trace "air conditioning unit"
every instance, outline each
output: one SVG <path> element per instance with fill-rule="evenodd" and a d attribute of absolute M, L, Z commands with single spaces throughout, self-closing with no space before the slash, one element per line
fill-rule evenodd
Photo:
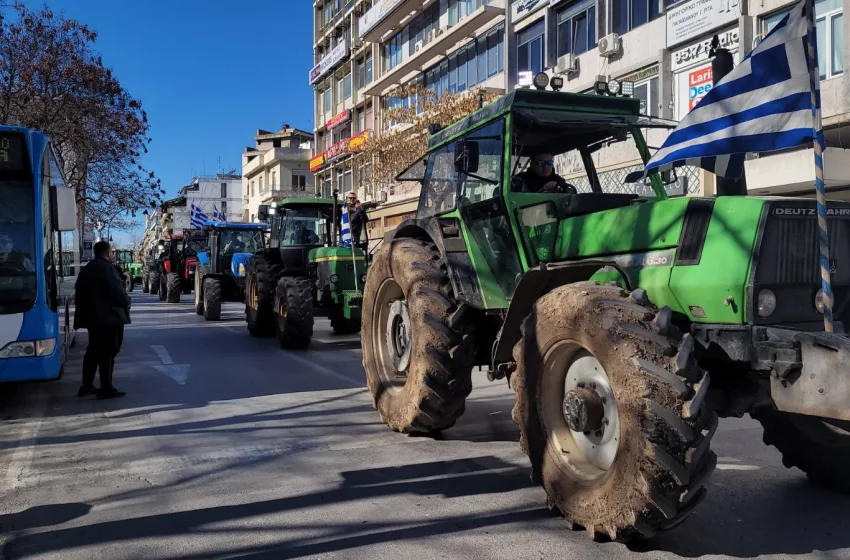
<path fill-rule="evenodd" d="M 386 203 L 388 198 L 387 192 L 382 190 L 381 193 L 380 197 L 381 203 Z"/>
<path fill-rule="evenodd" d="M 415 52 L 419 52 L 423 46 L 423 42 L 424 41 L 420 40 L 415 43 L 415 47 L 414 50 Z"/>
<path fill-rule="evenodd" d="M 622 45 L 621 37 L 615 33 L 611 33 L 600 39 L 598 43 L 598 48 L 600 56 L 608 58 L 614 56 L 620 52 Z"/>
<path fill-rule="evenodd" d="M 356 40 L 354 43 L 354 50 L 357 50 L 364 46 L 364 42 L 361 40 Z"/>
<path fill-rule="evenodd" d="M 571 53 L 559 57 L 557 63 L 556 70 L 556 74 L 568 76 L 578 74 L 579 70 L 578 65 L 579 58 Z"/>
<path fill-rule="evenodd" d="M 431 29 L 429 32 L 428 36 L 428 40 L 430 41 L 436 38 L 438 30 L 436 29 Z"/>

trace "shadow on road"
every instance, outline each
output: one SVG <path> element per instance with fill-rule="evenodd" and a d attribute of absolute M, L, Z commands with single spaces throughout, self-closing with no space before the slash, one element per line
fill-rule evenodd
<path fill-rule="evenodd" d="M 91 511 L 91 505 L 82 503 L 64 503 L 60 504 L 35 506 L 20 512 L 0 515 L 0 534 L 7 534 L 18 531 L 22 531 L 39 527 L 47 527 L 61 524 L 86 515 Z"/>
<path fill-rule="evenodd" d="M 13 537 L 4 547 L 3 556 L 9 558 L 26 557 L 86 547 L 104 548 L 109 543 L 199 534 L 209 531 L 204 525 L 216 524 L 215 534 L 228 533 L 227 522 L 312 508 L 334 508 L 335 504 L 363 501 L 366 509 L 370 500 L 396 495 L 411 495 L 411 509 L 419 505 L 417 497 L 438 497 L 449 498 L 510 492 L 528 487 L 530 483 L 526 471 L 491 455 L 474 458 L 341 472 L 342 480 L 337 487 L 288 497 L 245 504 L 230 505 L 104 522 Z M 496 514 L 446 517 L 425 522 L 403 521 L 408 515 L 383 522 L 336 522 L 329 512 L 328 521 L 310 527 L 322 532 L 322 536 L 297 537 L 267 545 L 231 550 L 227 554 L 259 554 L 274 558 L 290 558 L 345 550 L 371 544 L 432 536 L 516 522 L 547 518 L 551 515 L 546 509 L 502 511 Z M 210 557 L 208 552 L 197 557 Z"/>

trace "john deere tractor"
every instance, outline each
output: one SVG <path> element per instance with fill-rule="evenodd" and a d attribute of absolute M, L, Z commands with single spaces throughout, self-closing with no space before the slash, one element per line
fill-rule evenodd
<path fill-rule="evenodd" d="M 244 302 L 246 272 L 249 260 L 254 253 L 262 250 L 265 245 L 265 230 L 269 227 L 263 223 L 229 223 L 208 221 L 203 228 L 208 235 L 206 247 L 197 252 L 197 269 L 194 275 L 195 309 L 198 315 L 202 315 L 207 321 L 216 321 L 220 319 L 222 302 Z"/>
<path fill-rule="evenodd" d="M 366 255 L 362 249 L 339 244 L 340 210 L 335 198 L 285 198 L 273 209 L 261 208 L 261 216 L 270 212 L 271 229 L 269 248 L 255 254 L 249 266 L 246 291 L 246 314 L 249 333 L 254 336 L 276 336 L 283 348 L 302 349 L 308 346 L 313 335 L 314 315 L 323 314 L 330 318 L 332 329 L 337 333 L 355 333 L 360 327 L 361 292 L 366 276 Z"/>
<path fill-rule="evenodd" d="M 135 263 L 132 250 L 119 250 L 114 251 L 113 257 L 116 265 L 121 269 L 124 280 L 125 288 L 128 293 L 133 291 L 135 284 L 139 283 L 141 279 L 141 264 Z"/>
<path fill-rule="evenodd" d="M 825 333 L 814 200 L 728 196 L 713 198 L 668 198 L 662 176 L 650 177 L 651 196 L 606 192 L 596 168 L 600 148 L 628 149 L 645 162 L 650 158 L 642 130 L 668 124 L 639 114 L 639 100 L 519 89 L 446 128 L 432 127 L 427 156 L 397 178 L 422 183 L 418 214 L 387 235 L 371 264 L 364 292 L 362 346 L 368 386 L 382 421 L 398 432 L 434 433 L 452 427 L 464 411 L 474 365 L 489 366 L 489 380 L 506 378 L 517 395 L 513 413 L 534 480 L 544 487 L 548 503 L 595 538 L 651 537 L 682 522 L 702 500 L 717 459 L 709 446 L 720 417 L 751 415 L 763 425 L 765 444 L 777 446 L 786 466 L 802 469 L 813 483 L 842 492 L 850 492 L 850 342 L 845 334 Z M 828 216 L 836 324 L 840 332 L 850 313 L 850 204 L 830 203 Z M 553 160 L 570 163 L 564 181 L 545 181 Z M 532 153 L 539 169 L 525 169 Z"/>

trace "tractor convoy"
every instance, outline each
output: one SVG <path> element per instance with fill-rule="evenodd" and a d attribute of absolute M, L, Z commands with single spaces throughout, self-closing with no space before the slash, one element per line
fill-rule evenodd
<path fill-rule="evenodd" d="M 404 433 L 436 433 L 453 426 L 464 411 L 474 366 L 488 366 L 490 380 L 506 378 L 517 395 L 513 414 L 534 480 L 544 487 L 549 506 L 562 512 L 572 527 L 583 527 L 592 538 L 647 538 L 680 524 L 704 498 L 717 460 L 710 447 L 720 417 L 739 417 L 748 412 L 763 425 L 765 442 L 781 451 L 784 465 L 800 467 L 815 485 L 850 493 L 850 385 L 847 380 L 850 346 L 847 335 L 823 332 L 815 200 L 737 196 L 668 198 L 660 175 L 650 176 L 653 197 L 606 191 L 596 169 L 598 149 L 618 142 L 648 162 L 644 130 L 671 124 L 640 115 L 640 100 L 520 89 L 445 128 L 432 127 L 427 156 L 397 178 L 422 183 L 418 214 L 387 235 L 371 262 L 362 303 L 362 350 L 367 382 L 381 420 L 392 429 Z M 836 322 L 850 320 L 850 205 L 831 202 L 828 218 Z M 535 192 L 525 167 L 532 155 L 567 157 L 573 177 L 554 192 Z"/>

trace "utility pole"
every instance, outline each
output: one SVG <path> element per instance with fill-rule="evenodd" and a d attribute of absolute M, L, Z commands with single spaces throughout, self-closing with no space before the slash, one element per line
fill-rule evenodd
<path fill-rule="evenodd" d="M 712 80 L 715 87 L 734 67 L 734 60 L 732 55 L 728 49 L 720 46 L 719 36 L 715 35 L 712 40 L 709 56 L 713 57 L 712 64 Z M 737 179 L 732 179 L 721 177 L 716 177 L 716 196 L 743 196 L 747 195 L 746 176 L 742 174 L 741 178 Z"/>

